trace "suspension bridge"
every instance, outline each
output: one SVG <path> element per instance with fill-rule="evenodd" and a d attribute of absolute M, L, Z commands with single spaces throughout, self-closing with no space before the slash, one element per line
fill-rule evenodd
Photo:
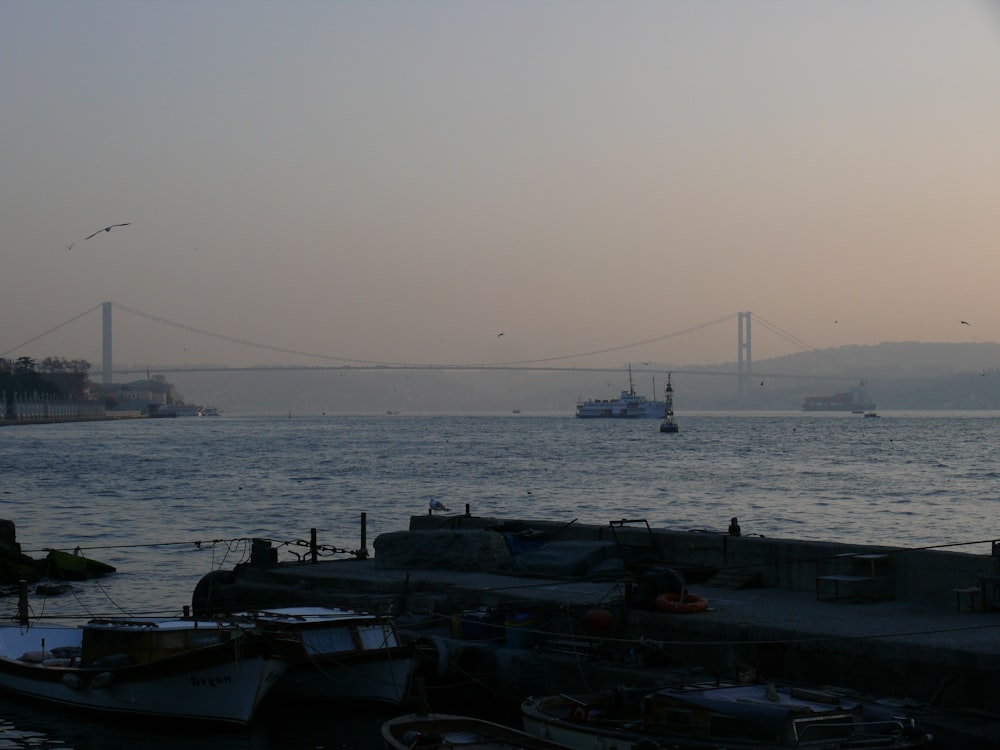
<path fill-rule="evenodd" d="M 572 360 L 647 346 L 726 324 L 737 323 L 737 334 L 735 367 L 704 369 L 676 367 L 674 371 L 694 375 L 737 377 L 740 393 L 745 392 L 751 380 L 762 377 L 828 380 L 841 378 L 796 373 L 754 372 L 752 352 L 752 327 L 756 324 L 802 351 L 820 351 L 805 341 L 777 325 L 747 311 L 732 313 L 710 321 L 653 337 L 601 349 L 537 359 L 486 363 L 425 364 L 395 361 L 365 360 L 334 354 L 290 349 L 218 333 L 170 320 L 110 301 L 101 303 L 0 353 L 0 357 L 8 358 L 30 345 L 95 312 L 101 310 L 102 358 L 100 373 L 103 385 L 111 385 L 115 374 L 126 375 L 136 372 L 136 368 L 115 369 L 113 363 L 113 314 L 114 310 L 192 334 L 274 353 L 317 360 L 325 364 L 293 364 L 238 367 L 221 365 L 158 366 L 157 371 L 167 373 L 322 370 L 355 370 L 378 369 L 450 371 L 473 370 L 575 372 L 618 372 L 621 367 L 609 368 L 575 366 L 568 364 Z"/>

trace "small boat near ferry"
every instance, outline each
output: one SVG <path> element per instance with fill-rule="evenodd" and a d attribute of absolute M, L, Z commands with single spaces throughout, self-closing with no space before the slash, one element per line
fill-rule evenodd
<path fill-rule="evenodd" d="M 83 625 L 0 625 L 0 690 L 22 697 L 99 714 L 113 714 L 246 724 L 286 669 L 286 661 L 273 655 L 269 642 L 260 635 L 230 623 L 184 618 L 168 619 L 124 618 L 92 620 Z"/>
<path fill-rule="evenodd" d="M 401 642 L 391 617 L 370 612 L 336 608 L 299 606 L 237 613 L 235 619 L 258 630 L 270 640 L 276 653 L 288 663 L 288 668 L 275 687 L 273 695 L 308 699 L 358 702 L 398 706 L 407 698 L 416 661 L 413 648 Z"/>
<path fill-rule="evenodd" d="M 629 379 L 629 389 L 621 391 L 618 399 L 599 400 L 599 399 L 579 401 L 576 406 L 576 417 L 581 418 L 663 418 L 665 413 L 663 403 L 655 400 L 650 401 L 646 397 L 636 393 L 632 377 L 631 364 L 628 369 Z"/>
<path fill-rule="evenodd" d="M 522 721 L 526 732 L 576 749 L 654 747 L 742 750 L 791 747 L 819 750 L 869 750 L 880 749 L 905 750 L 930 747 L 932 737 L 916 726 L 912 719 L 882 714 L 867 716 L 862 703 L 832 692 L 800 688 L 779 688 L 766 683 L 707 682 L 663 688 L 657 690 L 620 688 L 593 695 L 557 695 L 526 700 L 522 705 Z"/>

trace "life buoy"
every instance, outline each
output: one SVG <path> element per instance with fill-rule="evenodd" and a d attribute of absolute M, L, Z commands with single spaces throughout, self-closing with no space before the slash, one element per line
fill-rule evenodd
<path fill-rule="evenodd" d="M 659 594 L 656 598 L 656 604 L 658 609 L 663 612 L 684 613 L 695 613 L 707 611 L 708 606 L 708 600 L 696 594 L 688 593 L 683 596 L 674 592 L 666 592 Z"/>
<path fill-rule="evenodd" d="M 571 718 L 577 721 L 586 721 L 589 717 L 589 710 L 587 706 L 581 705 L 576 705 L 571 711 Z"/>

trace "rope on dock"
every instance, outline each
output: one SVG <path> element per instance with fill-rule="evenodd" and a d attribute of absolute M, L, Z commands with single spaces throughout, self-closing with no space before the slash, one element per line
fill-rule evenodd
<path fill-rule="evenodd" d="M 259 537 L 236 537 L 234 538 L 220 538 L 208 540 L 179 541 L 175 542 L 156 542 L 125 544 L 64 547 L 48 547 L 23 550 L 24 554 L 54 551 L 60 551 L 78 555 L 84 552 L 115 549 L 134 549 L 179 546 L 193 547 L 198 550 L 222 544 L 227 545 L 231 550 L 235 545 L 252 543 L 256 539 L 267 542 L 278 548 L 285 547 L 305 547 L 311 551 L 311 541 L 299 539 L 281 541 L 274 539 Z M 317 549 L 320 555 L 330 556 L 337 554 L 358 554 L 354 551 L 330 545 L 317 545 Z M 287 550 L 301 559 L 300 555 L 291 549 Z"/>

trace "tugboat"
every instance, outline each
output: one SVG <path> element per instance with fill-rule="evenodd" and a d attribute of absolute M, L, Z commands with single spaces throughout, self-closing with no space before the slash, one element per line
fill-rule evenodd
<path fill-rule="evenodd" d="M 671 383 L 671 374 L 669 372 L 665 389 L 664 421 L 660 424 L 659 431 L 662 433 L 675 433 L 679 432 L 679 427 L 674 418 L 673 405 L 673 389 Z"/>

